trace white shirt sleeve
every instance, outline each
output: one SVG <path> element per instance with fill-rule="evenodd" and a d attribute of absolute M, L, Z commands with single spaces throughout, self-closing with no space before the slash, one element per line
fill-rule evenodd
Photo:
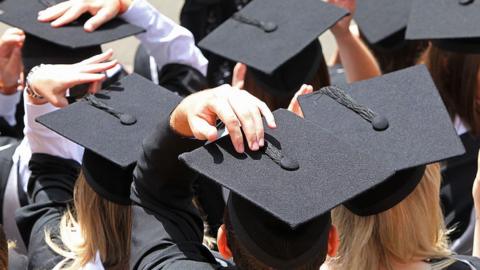
<path fill-rule="evenodd" d="M 159 12 L 158 10 L 145 0 L 134 0 L 129 8 L 125 13 L 121 15 L 121 18 L 130 23 L 145 29 L 144 33 L 137 35 L 137 37 L 144 46 L 151 56 L 153 56 L 160 70 L 165 65 L 171 63 L 178 63 L 188 65 L 198 70 L 206 76 L 208 61 L 203 55 L 200 50 L 195 44 L 194 38 L 191 32 L 185 28 L 177 24 L 172 20 Z"/>
<path fill-rule="evenodd" d="M 49 103 L 41 105 L 36 105 L 29 103 L 27 98 L 25 96 L 25 114 L 24 118 L 25 126 L 24 133 L 30 147 L 32 153 L 42 153 L 60 157 L 66 159 L 72 159 L 80 163 L 81 163 L 83 156 L 84 148 L 61 136 L 36 122 L 35 119 L 40 116 L 54 111 L 59 109 Z"/>
<path fill-rule="evenodd" d="M 10 95 L 6 95 L 0 94 L 0 117 L 2 117 L 6 120 L 8 124 L 12 126 L 16 125 L 15 112 L 16 114 L 16 107 L 19 101 L 21 96 L 21 92 L 17 92 L 17 93 Z"/>

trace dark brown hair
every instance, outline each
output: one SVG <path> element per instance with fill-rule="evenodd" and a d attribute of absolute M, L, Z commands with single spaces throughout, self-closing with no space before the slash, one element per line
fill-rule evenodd
<path fill-rule="evenodd" d="M 405 31 L 401 31 L 384 41 L 376 45 L 370 44 L 361 32 L 361 38 L 369 48 L 376 59 L 383 73 L 389 73 L 415 65 L 428 47 L 428 42 L 421 40 L 404 40 Z"/>
<path fill-rule="evenodd" d="M 245 77 L 244 89 L 267 104 L 267 105 L 272 111 L 281 108 L 287 108 L 291 100 L 295 94 L 298 89 L 290 95 L 275 95 L 263 88 L 257 83 L 255 77 L 247 70 Z M 321 59 L 318 70 L 312 80 L 304 83 L 313 86 L 314 90 L 318 90 L 323 87 L 330 85 L 330 79 L 327 65 L 326 64 L 325 60 L 322 56 Z"/>
<path fill-rule="evenodd" d="M 238 269 L 249 270 L 247 269 L 264 270 L 272 270 L 272 267 L 268 266 L 256 259 L 255 255 L 251 254 L 236 238 L 235 233 L 232 226 L 228 212 L 228 209 L 225 209 L 224 220 L 225 225 L 227 232 L 227 242 L 230 249 L 232 253 L 235 264 Z M 322 254 L 318 254 L 318 257 L 310 261 L 304 265 L 291 270 L 318 270 L 325 260 L 324 256 Z"/>
<path fill-rule="evenodd" d="M 435 83 L 452 119 L 457 115 L 459 116 L 465 125 L 469 128 L 471 133 L 476 136 L 480 136 L 479 107 L 477 103 L 477 99 L 479 84 L 478 78 L 480 69 L 480 54 L 469 54 L 445 51 L 431 44 L 425 56 L 425 63 L 429 69 Z"/>
<path fill-rule="evenodd" d="M 5 233 L 3 229 L 3 227 L 0 223 L 0 269 L 8 269 L 8 244 Z"/>

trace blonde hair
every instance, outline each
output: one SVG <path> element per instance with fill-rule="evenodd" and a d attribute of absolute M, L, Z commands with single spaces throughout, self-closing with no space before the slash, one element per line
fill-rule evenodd
<path fill-rule="evenodd" d="M 62 218 L 60 224 L 60 236 L 65 249 L 52 242 L 49 231 L 47 234 L 47 242 L 52 249 L 66 258 L 56 267 L 59 269 L 71 270 L 78 269 L 91 261 L 95 260 L 97 252 L 100 254 L 100 258 L 103 264 L 106 269 L 128 269 L 130 249 L 132 219 L 130 206 L 120 205 L 109 201 L 103 198 L 94 191 L 86 181 L 82 172 L 75 185 L 74 192 L 74 201 L 75 211 L 69 209 Z"/>
<path fill-rule="evenodd" d="M 410 263 L 420 259 L 443 258 L 448 257 L 451 253 L 448 248 L 447 233 L 445 228 L 439 195 L 441 180 L 439 164 L 427 166 L 425 173 L 419 184 L 410 195 L 394 207 L 380 214 L 364 217 L 355 215 L 343 206 L 338 207 L 332 211 L 332 222 L 338 229 L 340 233 L 340 248 L 336 257 L 332 258 L 329 262 L 333 269 L 343 269 L 374 270 L 381 268 L 391 270 L 393 261 L 400 263 Z"/>

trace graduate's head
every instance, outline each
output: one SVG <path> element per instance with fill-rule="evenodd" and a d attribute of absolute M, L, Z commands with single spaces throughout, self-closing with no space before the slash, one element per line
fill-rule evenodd
<path fill-rule="evenodd" d="M 341 239 L 339 256 L 335 262 L 343 266 L 339 269 L 391 269 L 388 264 L 395 260 L 401 263 L 408 260 L 436 257 L 431 255 L 442 255 L 446 251 L 445 232 L 439 198 L 440 176 L 438 165 L 429 167 L 430 164 L 464 154 L 465 150 L 453 127 L 451 120 L 429 73 L 425 66 L 416 66 L 368 80 L 351 84 L 342 88 L 329 87 L 299 100 L 306 119 L 334 132 L 339 138 L 346 140 L 361 150 L 371 154 L 393 172 L 379 182 L 358 180 L 359 184 L 364 191 L 344 203 L 342 207 L 333 210 L 333 220 L 341 235 Z M 351 187 L 340 180 L 337 184 L 345 188 Z M 365 112 L 374 117 L 369 121 Z"/>
<path fill-rule="evenodd" d="M 348 15 L 348 11 L 327 3 L 310 0 L 293 1 L 285 0 L 266 0 L 251 2 L 213 31 L 199 43 L 199 47 L 233 61 L 245 64 L 241 69 L 238 65 L 233 74 L 234 81 L 233 85 L 237 85 L 236 81 L 243 81 L 243 88 L 267 103 L 272 110 L 287 107 L 291 99 L 303 84 L 311 84 L 315 90 L 330 84 L 329 75 L 318 37 L 346 15 Z"/>
<path fill-rule="evenodd" d="M 77 235 L 80 241 L 69 241 L 70 237 L 62 237 L 63 241 L 76 255 L 73 269 L 77 269 L 95 257 L 98 250 L 102 261 L 107 268 L 127 268 L 130 250 L 131 212 L 130 190 L 133 177 L 133 171 L 144 139 L 154 128 L 160 115 L 167 116 L 179 102 L 179 96 L 137 75 L 133 74 L 94 95 L 89 95 L 62 109 L 38 118 L 38 122 L 75 143 L 85 148 L 82 163 L 82 172 L 76 183 L 74 194 L 75 218 L 63 227 L 73 235 Z"/>
<path fill-rule="evenodd" d="M 241 269 L 318 269 L 328 255 L 334 255 L 338 247 L 336 229 L 331 225 L 330 209 L 360 194 L 363 180 L 375 182 L 383 180 L 390 175 L 390 171 L 366 153 L 357 151 L 355 147 L 346 142 L 338 140 L 335 135 L 313 123 L 305 120 L 286 110 L 278 110 L 273 113 L 277 124 L 276 130 L 265 127 L 265 146 L 257 152 L 248 150 L 243 154 L 237 154 L 229 137 L 224 137 L 191 152 L 182 154 L 179 158 L 191 168 L 229 189 L 229 193 L 224 224 L 218 236 L 219 251 L 227 257 L 232 257 Z"/>
<path fill-rule="evenodd" d="M 428 42 L 424 41 L 407 41 L 405 38 L 406 29 L 411 10 L 412 0 L 396 1 L 386 4 L 381 0 L 366 0 L 362 1 L 358 1 L 354 18 L 358 25 L 361 38 L 371 51 L 377 60 L 383 73 L 388 73 L 415 65 L 422 52 L 427 48 Z"/>
<path fill-rule="evenodd" d="M 74 190 L 74 205 L 77 223 L 81 233 L 81 245 L 76 241 L 64 243 L 73 251 L 77 253 L 78 266 L 82 266 L 95 258 L 98 251 L 103 265 L 109 267 L 128 266 L 130 250 L 130 241 L 132 220 L 131 213 L 131 208 L 129 204 L 116 202 L 105 198 L 102 194 L 98 193 L 91 185 L 84 171 L 82 171 L 76 183 Z M 112 175 L 110 179 L 117 179 L 119 183 L 122 181 L 121 176 L 116 177 Z M 128 196 L 123 201 L 128 200 Z M 131 173 L 129 179 L 132 179 Z"/>
<path fill-rule="evenodd" d="M 304 84 L 312 85 L 315 90 L 319 89 L 330 84 L 330 79 L 328 69 L 323 55 L 321 46 L 319 41 L 314 41 L 299 53 L 276 69 L 272 74 L 267 74 L 245 64 L 239 63 L 234 67 L 232 85 L 242 85 L 243 88 L 267 104 L 272 111 L 281 108 L 287 108 L 294 95 L 300 88 Z"/>
<path fill-rule="evenodd" d="M 380 213 L 366 216 L 357 215 L 344 206 L 340 206 L 332 210 L 332 219 L 340 233 L 340 247 L 337 257 L 332 260 L 333 264 L 337 265 L 339 269 L 357 269 L 361 270 L 374 269 L 391 269 L 391 262 L 404 263 L 409 263 L 415 258 L 428 258 L 443 257 L 450 255 L 439 195 L 441 182 L 439 164 L 428 165 L 419 183 L 407 197 L 391 208 Z"/>
<path fill-rule="evenodd" d="M 388 73 L 406 68 L 417 64 L 420 58 L 428 47 L 428 42 L 420 40 L 420 41 L 405 40 L 405 28 L 384 39 L 376 43 L 370 43 L 363 33 L 361 31 L 360 36 L 371 51 L 377 60 L 383 73 Z"/>
<path fill-rule="evenodd" d="M 334 257 L 338 249 L 339 240 L 337 231 L 330 221 L 330 213 L 325 214 L 294 229 L 283 223 L 277 218 L 249 202 L 236 196 L 232 196 L 224 216 L 224 224 L 220 227 L 217 238 L 217 243 L 220 253 L 227 259 L 233 259 L 238 269 L 256 269 L 260 270 L 281 269 L 304 270 L 318 270 L 328 256 Z"/>
<path fill-rule="evenodd" d="M 407 30 L 406 38 L 410 40 L 429 40 L 431 45 L 425 57 L 425 62 L 429 68 L 436 85 L 440 92 L 443 100 L 452 118 L 459 116 L 470 132 L 476 136 L 480 135 L 479 95 L 480 89 L 480 31 L 474 26 L 480 24 L 480 4 L 476 1 L 453 1 L 440 5 L 434 0 L 414 0 Z"/>
<path fill-rule="evenodd" d="M 468 53 L 449 50 L 434 42 L 432 43 L 425 56 L 425 62 L 428 67 L 437 87 L 448 110 L 452 118 L 459 116 L 465 125 L 469 128 L 471 133 L 477 136 L 480 136 L 480 53 Z"/>

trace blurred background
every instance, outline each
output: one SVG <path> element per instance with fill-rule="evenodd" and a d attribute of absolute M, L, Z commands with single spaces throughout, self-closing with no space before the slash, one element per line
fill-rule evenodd
<path fill-rule="evenodd" d="M 130 71 L 132 70 L 132 66 L 135 52 L 138 45 L 139 44 L 135 37 L 131 37 L 103 45 L 103 49 L 109 48 L 113 48 L 115 52 L 115 57 Z M 179 21 L 179 15 L 184 2 L 183 0 L 149 0 L 158 10 L 172 19 L 177 22 Z M 320 37 L 323 47 L 326 58 L 328 63 L 331 56 L 335 50 L 335 44 L 333 37 L 329 31 L 328 31 Z M 0 23 L 0 31 L 3 33 L 8 26 Z"/>

